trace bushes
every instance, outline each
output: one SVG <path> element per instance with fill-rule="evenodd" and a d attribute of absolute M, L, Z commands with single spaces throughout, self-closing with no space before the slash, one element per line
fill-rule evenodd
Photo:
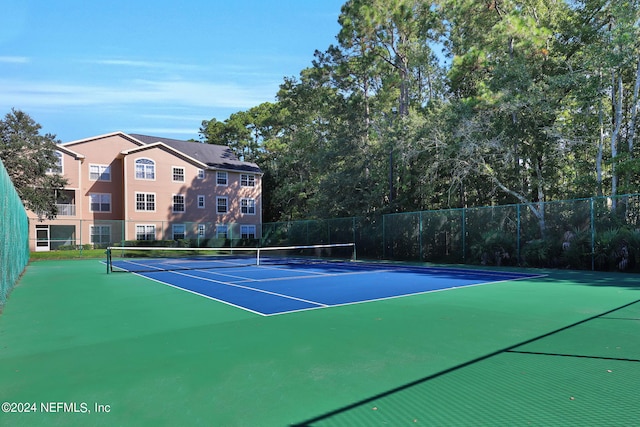
<path fill-rule="evenodd" d="M 592 261 L 596 270 L 613 271 L 637 271 L 640 266 L 640 231 L 622 227 L 609 229 L 594 235 L 593 259 L 592 256 L 591 231 L 574 229 L 566 232 L 561 236 L 548 236 L 543 239 L 536 239 L 521 243 L 518 254 L 517 236 L 498 230 L 487 231 L 481 234 L 479 241 L 471 245 L 470 249 L 473 263 L 498 266 L 519 265 L 527 267 L 550 268 L 583 269 L 591 269 Z"/>
<path fill-rule="evenodd" d="M 69 245 L 61 245 L 56 248 L 56 250 L 66 251 L 77 250 L 88 250 L 93 249 L 94 244 L 87 244 L 79 245 L 71 244 Z"/>
<path fill-rule="evenodd" d="M 474 262 L 478 262 L 483 265 L 512 265 L 517 262 L 516 239 L 514 235 L 498 230 L 491 230 L 481 234 L 481 240 L 471 245 L 471 252 Z"/>
<path fill-rule="evenodd" d="M 594 256 L 596 269 L 610 271 L 633 271 L 638 265 L 638 257 L 640 253 L 640 231 L 626 228 L 610 229 L 597 235 L 595 241 Z"/>
<path fill-rule="evenodd" d="M 259 240 L 255 239 L 236 239 L 214 238 L 208 239 L 189 239 L 167 240 L 130 240 L 122 242 L 122 246 L 119 243 L 112 246 L 139 247 L 155 247 L 178 248 L 198 248 L 237 247 L 257 247 L 259 244 Z"/>

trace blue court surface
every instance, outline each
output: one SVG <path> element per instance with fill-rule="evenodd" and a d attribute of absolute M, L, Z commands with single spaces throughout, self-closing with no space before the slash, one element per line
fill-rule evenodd
<path fill-rule="evenodd" d="M 170 271 L 156 271 L 135 273 L 161 283 L 265 316 L 400 297 L 469 286 L 535 277 L 530 274 L 448 268 L 419 267 L 345 262 L 321 264 L 272 266 L 268 265 Z"/>

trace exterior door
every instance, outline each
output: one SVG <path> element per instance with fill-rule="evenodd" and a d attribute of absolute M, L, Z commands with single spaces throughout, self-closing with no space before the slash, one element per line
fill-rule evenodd
<path fill-rule="evenodd" d="M 50 251 L 50 231 L 48 225 L 36 225 L 36 242 L 35 249 L 37 252 L 42 251 Z"/>

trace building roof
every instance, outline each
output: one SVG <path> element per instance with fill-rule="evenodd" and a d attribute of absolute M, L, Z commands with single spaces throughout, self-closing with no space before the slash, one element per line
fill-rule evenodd
<path fill-rule="evenodd" d="M 195 142 L 137 134 L 130 134 L 128 135 L 147 145 L 160 142 L 180 152 L 213 168 L 232 170 L 245 171 L 256 173 L 262 173 L 257 164 L 249 162 L 240 161 L 230 148 L 226 146 Z"/>
<path fill-rule="evenodd" d="M 56 145 L 56 150 L 64 153 L 71 156 L 72 157 L 77 160 L 78 159 L 83 159 L 86 157 L 85 156 L 59 144 Z"/>

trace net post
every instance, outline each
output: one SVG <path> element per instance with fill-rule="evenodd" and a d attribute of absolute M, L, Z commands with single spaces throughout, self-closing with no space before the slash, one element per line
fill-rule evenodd
<path fill-rule="evenodd" d="M 356 245 L 357 244 L 353 243 L 353 250 L 352 261 L 356 261 L 357 260 L 356 251 Z"/>
<path fill-rule="evenodd" d="M 112 261 L 111 256 L 111 248 L 109 247 L 107 247 L 106 252 L 105 251 L 107 259 L 106 262 L 107 274 L 109 274 L 110 273 Z"/>
<path fill-rule="evenodd" d="M 260 248 L 255 248 L 257 249 L 256 258 L 256 265 L 259 266 L 260 266 Z"/>

